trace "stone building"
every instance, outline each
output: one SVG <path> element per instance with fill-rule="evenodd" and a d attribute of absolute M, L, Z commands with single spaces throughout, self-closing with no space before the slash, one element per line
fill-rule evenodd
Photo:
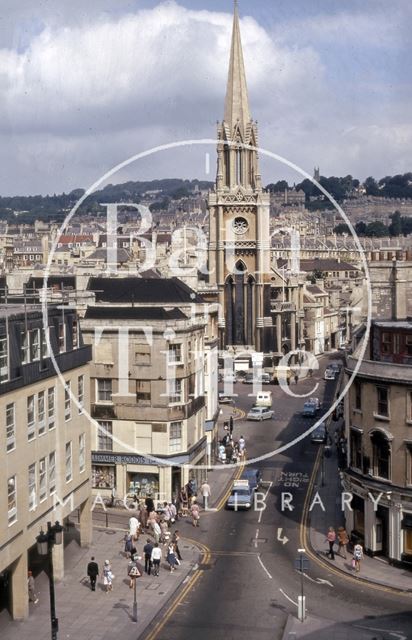
<path fill-rule="evenodd" d="M 47 529 L 47 522 L 59 520 L 62 525 L 73 510 L 80 509 L 80 537 L 82 546 L 91 542 L 90 479 L 91 474 L 89 421 L 82 408 L 89 409 L 89 363 L 91 356 L 90 347 L 85 347 L 74 310 L 48 309 L 48 327 L 50 343 L 56 362 L 66 386 L 60 381 L 49 354 L 41 306 L 9 304 L 0 306 L 0 410 L 3 426 L 0 436 L 0 604 L 7 607 L 15 620 L 28 616 L 27 572 L 31 562 L 37 567 L 42 565 L 35 549 L 36 536 Z M 55 577 L 60 580 L 64 574 L 64 545 L 54 546 L 53 553 Z"/>
<path fill-rule="evenodd" d="M 347 507 L 345 513 L 348 530 L 363 540 L 366 551 L 371 554 L 381 554 L 395 562 L 412 563 L 412 361 L 412 323 L 408 320 L 373 321 L 369 343 L 355 380 L 345 398 L 345 418 L 348 447 L 348 467 L 345 471 L 343 479 L 344 490 L 353 493 L 351 508 Z M 352 355 L 347 357 L 346 378 L 352 375 L 359 360 L 362 343 L 362 331 L 357 336 L 359 343 Z M 373 499 L 378 504 L 375 511 Z"/>
<path fill-rule="evenodd" d="M 93 362 L 91 372 L 91 412 L 96 422 L 92 437 L 93 491 L 97 493 L 110 495 L 113 487 L 120 498 L 132 494 L 170 500 L 192 476 L 199 482 L 204 478 L 208 461 L 208 437 L 205 431 L 206 419 L 217 421 L 217 393 L 213 386 L 209 387 L 210 398 L 205 403 L 205 352 L 210 377 L 217 376 L 216 336 L 211 333 L 205 346 L 208 318 L 204 315 L 202 302 L 193 291 L 178 279 L 112 278 L 92 278 L 87 289 L 95 292 L 95 304 L 88 307 L 82 325 L 86 342 L 93 346 Z M 206 466 L 197 470 L 196 465 Z"/>

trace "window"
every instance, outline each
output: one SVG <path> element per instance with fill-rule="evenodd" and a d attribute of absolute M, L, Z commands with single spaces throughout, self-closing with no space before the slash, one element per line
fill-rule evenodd
<path fill-rule="evenodd" d="M 112 379 L 97 379 L 97 402 L 112 402 Z"/>
<path fill-rule="evenodd" d="M 67 421 L 71 419 L 71 394 L 70 389 L 71 385 L 70 381 L 65 381 L 64 403 L 64 411 L 65 421 Z"/>
<path fill-rule="evenodd" d="M 17 519 L 17 503 L 16 480 L 16 476 L 11 476 L 13 477 L 8 478 L 7 485 L 7 493 L 8 499 L 7 497 L 8 511 L 8 525 L 13 524 Z"/>
<path fill-rule="evenodd" d="M 38 404 L 37 402 L 38 409 L 38 413 L 37 417 L 38 421 L 38 431 L 39 435 L 45 432 L 45 393 L 46 392 L 42 391 L 38 393 Z"/>
<path fill-rule="evenodd" d="M 151 364 L 151 350 L 149 345 L 140 345 L 136 347 L 135 356 L 135 365 L 140 366 L 147 366 Z"/>
<path fill-rule="evenodd" d="M 32 463 L 28 468 L 28 494 L 29 510 L 33 510 L 37 507 L 36 489 L 36 463 Z"/>
<path fill-rule="evenodd" d="M 350 429 L 350 466 L 357 469 L 362 470 L 362 434 L 354 429 Z"/>
<path fill-rule="evenodd" d="M 381 337 L 381 353 L 384 355 L 388 355 L 392 354 L 392 334 L 388 332 L 382 332 Z"/>
<path fill-rule="evenodd" d="M 169 345 L 168 356 L 168 362 L 171 364 L 177 364 L 182 363 L 182 345 L 180 344 L 171 344 Z"/>
<path fill-rule="evenodd" d="M 48 389 L 48 428 L 52 430 L 55 426 L 55 387 L 52 387 Z"/>
<path fill-rule="evenodd" d="M 49 494 L 51 495 L 55 492 L 56 488 L 56 452 L 54 451 L 49 454 L 48 475 Z"/>
<path fill-rule="evenodd" d="M 373 433 L 371 438 L 373 451 L 373 475 L 390 480 L 390 454 L 391 456 L 390 444 L 386 437 L 383 433 L 377 431 Z"/>
<path fill-rule="evenodd" d="M 355 403 L 354 403 L 356 411 L 357 410 L 362 410 L 362 386 L 360 382 L 356 380 L 355 379 L 354 387 L 355 399 Z"/>
<path fill-rule="evenodd" d="M 35 361 L 40 359 L 40 329 L 34 329 L 30 331 L 30 360 Z"/>
<path fill-rule="evenodd" d="M 35 397 L 36 396 L 32 395 L 27 398 L 27 417 L 28 437 L 29 441 L 35 437 Z"/>
<path fill-rule="evenodd" d="M 41 332 L 41 357 L 46 359 L 49 355 L 48 350 L 47 340 L 47 336 L 46 331 L 47 333 L 48 329 L 42 329 Z"/>
<path fill-rule="evenodd" d="M 377 387 L 377 412 L 379 416 L 389 417 L 389 393 L 387 387 Z"/>
<path fill-rule="evenodd" d="M 77 318 L 73 319 L 72 328 L 72 343 L 73 349 L 74 349 L 78 348 L 79 344 L 78 343 L 78 323 Z"/>
<path fill-rule="evenodd" d="M 412 335 L 406 335 L 405 338 L 405 349 L 406 353 L 408 356 L 412 356 Z"/>
<path fill-rule="evenodd" d="M 84 404 L 84 375 L 80 375 L 78 378 L 78 400 L 79 406 L 78 410 L 79 414 L 81 414 L 83 410 Z"/>
<path fill-rule="evenodd" d="M 79 436 L 79 470 L 81 474 L 85 469 L 85 435 L 84 433 Z"/>
<path fill-rule="evenodd" d="M 170 452 L 176 452 L 181 451 L 182 447 L 182 422 L 172 422 L 170 426 L 170 430 L 169 449 Z"/>
<path fill-rule="evenodd" d="M 0 340 L 0 383 L 7 381 L 9 377 L 8 368 L 8 341 L 7 337 L 2 337 Z"/>
<path fill-rule="evenodd" d="M 58 341 L 59 353 L 61 353 L 65 351 L 65 326 L 64 321 L 60 321 L 58 325 Z"/>
<path fill-rule="evenodd" d="M 72 443 L 71 441 L 67 443 L 66 442 L 65 451 L 65 478 L 66 482 L 69 482 L 72 478 Z"/>
<path fill-rule="evenodd" d="M 16 444 L 15 421 L 15 403 L 11 403 L 6 406 L 6 448 L 7 452 L 11 451 L 15 448 Z"/>
<path fill-rule="evenodd" d="M 172 388 L 169 395 L 169 401 L 175 403 L 183 402 L 182 401 L 182 379 L 175 379 L 174 381 L 174 385 L 172 384 Z"/>
<path fill-rule="evenodd" d="M 105 451 L 113 451 L 112 428 L 112 422 L 108 421 L 100 421 L 98 429 L 98 450 Z"/>
<path fill-rule="evenodd" d="M 41 502 L 45 500 L 47 496 L 47 473 L 46 458 L 39 459 L 39 501 Z"/>
<path fill-rule="evenodd" d="M 151 402 L 151 396 L 150 381 L 136 381 L 136 399 L 137 403 L 141 406 L 150 406 Z"/>
<path fill-rule="evenodd" d="M 20 347 L 20 351 L 21 363 L 25 364 L 29 362 L 30 349 L 29 342 L 29 335 L 27 331 L 22 331 L 20 335 L 21 337 Z"/>

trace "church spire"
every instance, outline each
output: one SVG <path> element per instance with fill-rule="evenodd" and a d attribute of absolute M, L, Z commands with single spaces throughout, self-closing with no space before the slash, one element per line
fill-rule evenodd
<path fill-rule="evenodd" d="M 235 0 L 233 25 L 231 49 L 225 107 L 224 120 L 232 132 L 238 120 L 244 131 L 251 119 L 250 114 L 246 78 L 242 48 L 239 20 L 238 5 L 237 0 Z"/>

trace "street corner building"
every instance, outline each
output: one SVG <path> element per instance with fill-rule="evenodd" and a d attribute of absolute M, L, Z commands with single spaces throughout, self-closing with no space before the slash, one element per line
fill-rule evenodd
<path fill-rule="evenodd" d="M 91 348 L 83 344 L 76 311 L 54 307 L 47 308 L 48 327 L 44 328 L 42 307 L 38 305 L 7 304 L 0 306 L 0 410 L 2 427 L 0 435 L 0 597 L 2 605 L 8 608 L 13 619 L 23 619 L 28 616 L 27 571 L 32 568 L 35 576 L 43 568 L 42 559 L 36 552 L 36 538 L 41 530 L 46 531 L 48 522 L 58 521 L 64 526 L 70 513 L 79 509 L 80 519 L 80 544 L 87 546 L 91 540 L 90 482 L 91 477 L 89 420 L 84 411 L 89 405 L 89 362 L 91 358 Z M 54 571 L 56 580 L 64 577 L 64 544 L 53 548 Z M 50 356 L 46 332 L 58 367 L 66 385 L 60 380 Z"/>

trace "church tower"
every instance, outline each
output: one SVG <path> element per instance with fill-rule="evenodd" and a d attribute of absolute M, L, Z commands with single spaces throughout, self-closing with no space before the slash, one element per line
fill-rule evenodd
<path fill-rule="evenodd" d="M 239 21 L 237 2 L 235 2 L 229 69 L 223 121 L 218 125 L 217 138 L 217 176 L 214 190 L 209 194 L 209 281 L 211 286 L 217 288 L 220 308 L 219 323 L 221 334 L 221 348 L 252 348 L 257 351 L 271 351 L 269 334 L 265 335 L 264 327 L 273 322 L 270 316 L 270 268 L 269 194 L 263 192 L 259 167 L 257 122 L 252 120 L 250 113 Z"/>

